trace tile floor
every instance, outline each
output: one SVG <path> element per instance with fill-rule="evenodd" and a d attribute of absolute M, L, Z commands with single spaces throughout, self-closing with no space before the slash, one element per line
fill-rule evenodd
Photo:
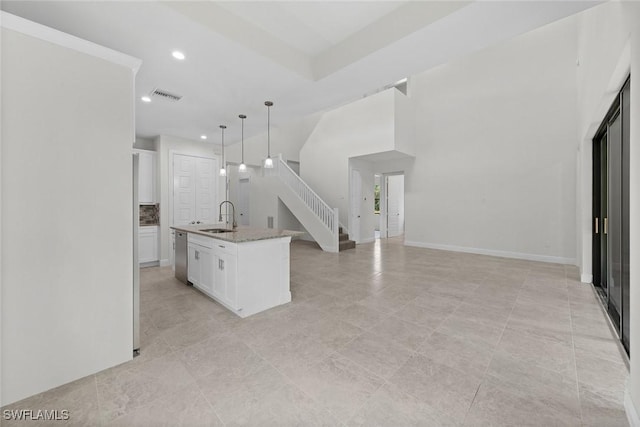
<path fill-rule="evenodd" d="M 291 278 L 293 302 L 243 320 L 172 277 L 171 268 L 149 268 L 142 271 L 141 311 L 142 355 L 130 362 L 11 405 L 11 409 L 69 409 L 72 419 L 65 425 L 146 426 L 292 426 L 447 426 L 451 425 L 538 426 L 628 426 L 622 403 L 627 369 L 590 285 L 581 284 L 575 267 L 405 247 L 391 238 L 338 254 L 325 253 L 304 241 L 291 244 Z"/>

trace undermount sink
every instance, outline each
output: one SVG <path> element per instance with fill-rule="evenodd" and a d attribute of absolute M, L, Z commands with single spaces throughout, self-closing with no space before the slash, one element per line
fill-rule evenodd
<path fill-rule="evenodd" d="M 218 233 L 222 233 L 233 232 L 233 230 L 220 228 L 214 228 L 210 229 L 204 229 L 199 231 L 216 234 Z"/>

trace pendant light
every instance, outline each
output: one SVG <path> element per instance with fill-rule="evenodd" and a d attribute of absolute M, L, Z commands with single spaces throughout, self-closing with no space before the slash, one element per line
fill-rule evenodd
<path fill-rule="evenodd" d="M 247 116 L 240 113 L 239 117 L 242 121 L 241 134 L 241 163 L 239 166 L 239 172 L 246 172 L 247 168 L 244 162 L 244 120 L 245 120 Z"/>
<path fill-rule="evenodd" d="M 221 167 L 219 173 L 220 176 L 226 176 L 225 162 L 224 153 L 224 131 L 227 127 L 224 125 L 220 125 L 221 131 L 221 136 L 222 154 Z"/>
<path fill-rule="evenodd" d="M 273 102 L 269 101 L 265 101 L 265 106 L 267 106 L 268 112 L 268 153 L 267 157 L 264 161 L 264 168 L 267 169 L 271 169 L 275 166 L 273 166 L 273 161 L 270 155 L 270 107 L 273 106 Z"/>

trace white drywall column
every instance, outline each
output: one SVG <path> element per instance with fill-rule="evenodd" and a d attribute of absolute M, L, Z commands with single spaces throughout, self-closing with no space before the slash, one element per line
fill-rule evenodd
<path fill-rule="evenodd" d="M 631 69 L 630 142 L 630 270 L 630 374 L 628 385 L 628 393 L 625 399 L 625 407 L 633 427 L 638 426 L 640 422 L 638 415 L 640 411 L 640 29 L 639 25 L 633 25 L 631 35 Z M 627 6 L 632 17 L 631 22 L 640 23 L 640 3 L 632 3 Z"/>
<path fill-rule="evenodd" d="M 1 229 L 2 319 L 2 406 L 129 360 L 133 353 L 133 243 L 132 162 L 131 149 L 134 139 L 134 75 L 141 62 L 119 53 L 2 12 L 2 135 L 1 139 L 2 199 Z"/>

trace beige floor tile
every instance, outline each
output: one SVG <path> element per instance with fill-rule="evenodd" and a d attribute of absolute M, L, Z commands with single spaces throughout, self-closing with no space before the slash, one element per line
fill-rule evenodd
<path fill-rule="evenodd" d="M 4 418 L 5 411 L 31 410 L 35 413 L 40 410 L 57 410 L 59 415 L 63 415 L 62 410 L 68 411 L 69 420 L 48 423 L 55 425 L 84 426 L 100 422 L 100 416 L 95 377 L 92 375 L 73 382 L 36 395 L 10 405 L 3 407 L 3 416 L 0 423 L 3 427 L 24 426 L 41 426 L 47 424 L 41 420 L 8 420 Z"/>
<path fill-rule="evenodd" d="M 413 352 L 395 341 L 392 341 L 372 332 L 368 332 L 359 336 L 343 347 L 338 350 L 339 353 L 384 379 L 388 378 L 396 372 L 411 356 Z"/>
<path fill-rule="evenodd" d="M 436 362 L 423 355 L 416 355 L 408 360 L 388 381 L 401 391 L 426 404 L 433 409 L 433 415 L 452 423 L 462 423 L 483 377 L 475 375 L 472 371 L 455 369 Z"/>
<path fill-rule="evenodd" d="M 194 384 L 176 392 L 160 398 L 150 404 L 137 409 L 108 423 L 105 427 L 146 427 L 150 426 L 159 427 L 215 427 L 224 425 L 202 394 L 199 388 Z"/>
<path fill-rule="evenodd" d="M 576 357 L 577 377 L 579 382 L 598 390 L 600 394 L 606 393 L 611 396 L 611 400 L 621 399 L 624 392 L 625 383 L 629 375 L 629 370 L 622 361 L 616 362 L 606 359 L 602 359 L 586 353 L 577 353 Z"/>
<path fill-rule="evenodd" d="M 335 350 L 342 347 L 364 332 L 364 330 L 355 326 L 350 323 L 329 317 L 327 317 L 303 329 L 304 333 L 314 338 L 318 341 L 332 349 Z"/>
<path fill-rule="evenodd" d="M 227 426 L 251 426 L 262 427 L 271 426 L 276 427 L 313 426 L 320 426 L 333 427 L 341 424 L 331 413 L 321 408 L 316 402 L 297 388 L 291 385 L 285 385 L 261 398 L 245 401 L 243 412 L 236 418 L 226 423 Z"/>
<path fill-rule="evenodd" d="M 198 384 L 204 396 L 225 425 L 241 418 L 246 412 L 246 407 L 252 403 L 259 402 L 269 399 L 270 395 L 289 385 L 284 377 L 265 361 L 253 361 L 250 366 L 245 364 L 244 369 L 240 370 L 220 371 L 198 379 Z"/>
<path fill-rule="evenodd" d="M 623 397 L 623 392 L 616 396 L 585 384 L 580 384 L 579 387 L 582 412 L 583 425 L 597 427 L 628 427 L 629 423 L 627 417 L 622 401 Z"/>
<path fill-rule="evenodd" d="M 365 405 L 348 423 L 349 426 L 376 427 L 392 427 L 396 426 L 417 427 L 441 427 L 445 425 L 439 420 L 433 416 L 434 410 L 425 403 L 406 394 L 399 391 L 397 387 L 390 385 L 383 385 Z"/>
<path fill-rule="evenodd" d="M 411 303 L 407 305 L 402 309 L 392 315 L 404 321 L 428 328 L 435 329 L 445 321 L 453 312 L 449 307 L 439 307 L 435 306 L 428 308 Z"/>
<path fill-rule="evenodd" d="M 464 367 L 479 376 L 483 375 L 491 360 L 495 347 L 486 343 L 466 339 L 437 332 L 435 332 L 419 347 L 419 352 L 430 359 L 441 364 L 454 368 Z"/>
<path fill-rule="evenodd" d="M 546 369 L 561 375 L 574 378 L 576 374 L 574 353 L 572 346 L 566 343 L 554 340 L 535 338 L 531 335 L 527 336 L 514 329 L 506 329 L 496 349 L 497 353 L 509 356 L 517 361 Z"/>
<path fill-rule="evenodd" d="M 141 270 L 141 355 L 132 361 L 3 408 L 46 409 L 70 409 L 71 420 L 64 425 L 203 425 L 307 426 L 365 425 L 369 426 L 536 425 L 626 426 L 622 401 L 628 371 L 592 286 L 580 283 L 576 267 L 402 246 L 402 237 L 362 245 L 339 254 L 324 253 L 314 244 L 297 240 L 291 246 L 291 303 L 242 319 L 193 288 L 176 281 L 170 268 L 148 268 Z M 4 420 L 3 425 L 45 425 L 40 422 L 18 424 Z"/>
<path fill-rule="evenodd" d="M 125 415 L 137 409 L 150 404 L 158 399 L 172 394 L 194 383 L 195 379 L 187 370 L 176 355 L 170 354 L 150 361 L 135 365 L 125 364 L 102 372 L 96 375 L 98 397 L 102 418 L 105 422 L 109 422 L 117 418 Z"/>
<path fill-rule="evenodd" d="M 530 426 L 534 427 L 545 426 L 581 426 L 580 412 L 572 406 L 567 407 L 549 397 L 541 396 L 532 396 L 519 393 L 517 389 L 494 384 L 491 380 L 486 380 L 480 387 L 465 421 L 465 426 Z"/>
<path fill-rule="evenodd" d="M 294 383 L 326 409 L 330 411 L 340 422 L 346 422 L 362 407 L 384 382 L 381 378 L 347 358 L 339 355 L 332 355 L 316 365 L 304 375 L 298 378 L 294 379 Z"/>
<path fill-rule="evenodd" d="M 362 329 L 368 329 L 386 317 L 387 315 L 368 307 L 358 304 L 353 304 L 333 313 L 334 318 L 335 318 L 352 324 Z"/>
<path fill-rule="evenodd" d="M 437 331 L 449 335 L 454 336 L 488 345 L 494 347 L 499 341 L 505 327 L 492 326 L 467 319 L 463 319 L 452 315 L 445 319 L 436 330 Z"/>
<path fill-rule="evenodd" d="M 623 351 L 619 342 L 611 337 L 607 338 L 591 337 L 579 335 L 574 335 L 574 342 L 576 357 L 587 356 L 596 357 L 602 359 L 609 360 L 614 363 L 619 363 L 622 357 Z"/>
<path fill-rule="evenodd" d="M 394 316 L 390 316 L 382 320 L 370 329 L 371 333 L 386 339 L 400 344 L 410 350 L 417 350 L 424 341 L 433 333 L 434 329 L 428 326 L 422 326 L 407 322 Z"/>
<path fill-rule="evenodd" d="M 197 378 L 223 372 L 232 374 L 236 372 L 243 375 L 257 362 L 263 359 L 244 343 L 234 337 L 226 336 L 221 336 L 208 339 L 183 349 L 177 355 L 188 371 Z"/>

